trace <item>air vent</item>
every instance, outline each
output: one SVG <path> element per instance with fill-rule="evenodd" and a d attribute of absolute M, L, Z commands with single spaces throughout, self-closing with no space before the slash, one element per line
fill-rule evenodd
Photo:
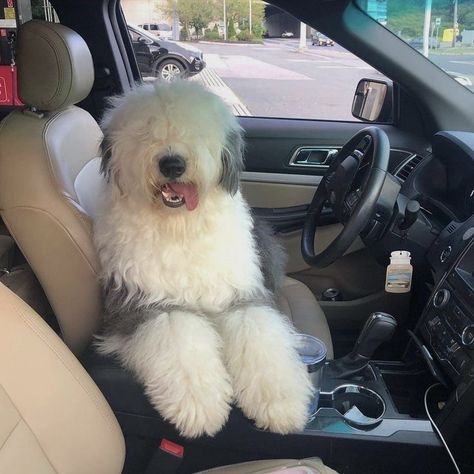
<path fill-rule="evenodd" d="M 452 223 L 448 225 L 446 229 L 447 233 L 451 234 L 456 230 L 457 226 L 453 223 Z"/>
<path fill-rule="evenodd" d="M 401 168 L 399 168 L 395 175 L 400 181 L 405 182 L 408 177 L 422 161 L 424 158 L 418 155 L 414 155 L 405 162 Z"/>

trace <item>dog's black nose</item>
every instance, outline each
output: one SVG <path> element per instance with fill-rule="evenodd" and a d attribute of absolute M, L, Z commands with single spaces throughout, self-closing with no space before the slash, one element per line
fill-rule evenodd
<path fill-rule="evenodd" d="M 186 168 L 186 164 L 184 159 L 178 155 L 171 155 L 163 157 L 159 161 L 159 168 L 162 174 L 166 177 L 173 179 L 179 177 L 184 173 Z"/>

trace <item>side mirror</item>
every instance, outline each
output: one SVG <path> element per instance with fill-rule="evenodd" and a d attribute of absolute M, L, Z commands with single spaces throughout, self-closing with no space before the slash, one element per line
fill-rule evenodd
<path fill-rule="evenodd" d="M 153 44 L 153 41 L 149 39 L 142 36 L 141 35 L 138 39 L 138 42 L 142 44 L 146 44 L 148 45 Z"/>
<path fill-rule="evenodd" d="M 358 84 L 356 89 L 352 106 L 352 115 L 361 120 L 369 122 L 388 122 L 392 118 L 393 100 L 393 87 L 384 81 L 369 79 L 361 79 Z"/>

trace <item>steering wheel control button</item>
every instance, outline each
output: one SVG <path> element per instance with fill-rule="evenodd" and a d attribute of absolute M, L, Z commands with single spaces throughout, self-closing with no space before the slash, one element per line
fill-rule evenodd
<path fill-rule="evenodd" d="M 433 306 L 436 308 L 442 308 L 448 304 L 451 295 L 449 290 L 445 289 L 439 289 L 435 294 L 433 298 Z"/>
<path fill-rule="evenodd" d="M 441 252 L 440 257 L 440 261 L 441 263 L 445 263 L 449 258 L 451 255 L 452 251 L 452 247 L 453 246 L 449 245 Z"/>
<path fill-rule="evenodd" d="M 470 324 L 464 328 L 461 338 L 462 344 L 466 347 L 473 349 L 474 347 L 474 324 Z"/>

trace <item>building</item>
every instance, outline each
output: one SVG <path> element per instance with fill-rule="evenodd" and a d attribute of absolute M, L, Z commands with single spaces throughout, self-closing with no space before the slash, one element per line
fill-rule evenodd
<path fill-rule="evenodd" d="M 165 0 L 159 2 L 156 0 L 122 0 L 121 5 L 127 22 L 132 24 L 155 23 L 163 23 L 161 22 L 169 23 L 165 17 L 164 13 L 160 12 L 159 7 L 160 4 L 165 3 Z"/>

